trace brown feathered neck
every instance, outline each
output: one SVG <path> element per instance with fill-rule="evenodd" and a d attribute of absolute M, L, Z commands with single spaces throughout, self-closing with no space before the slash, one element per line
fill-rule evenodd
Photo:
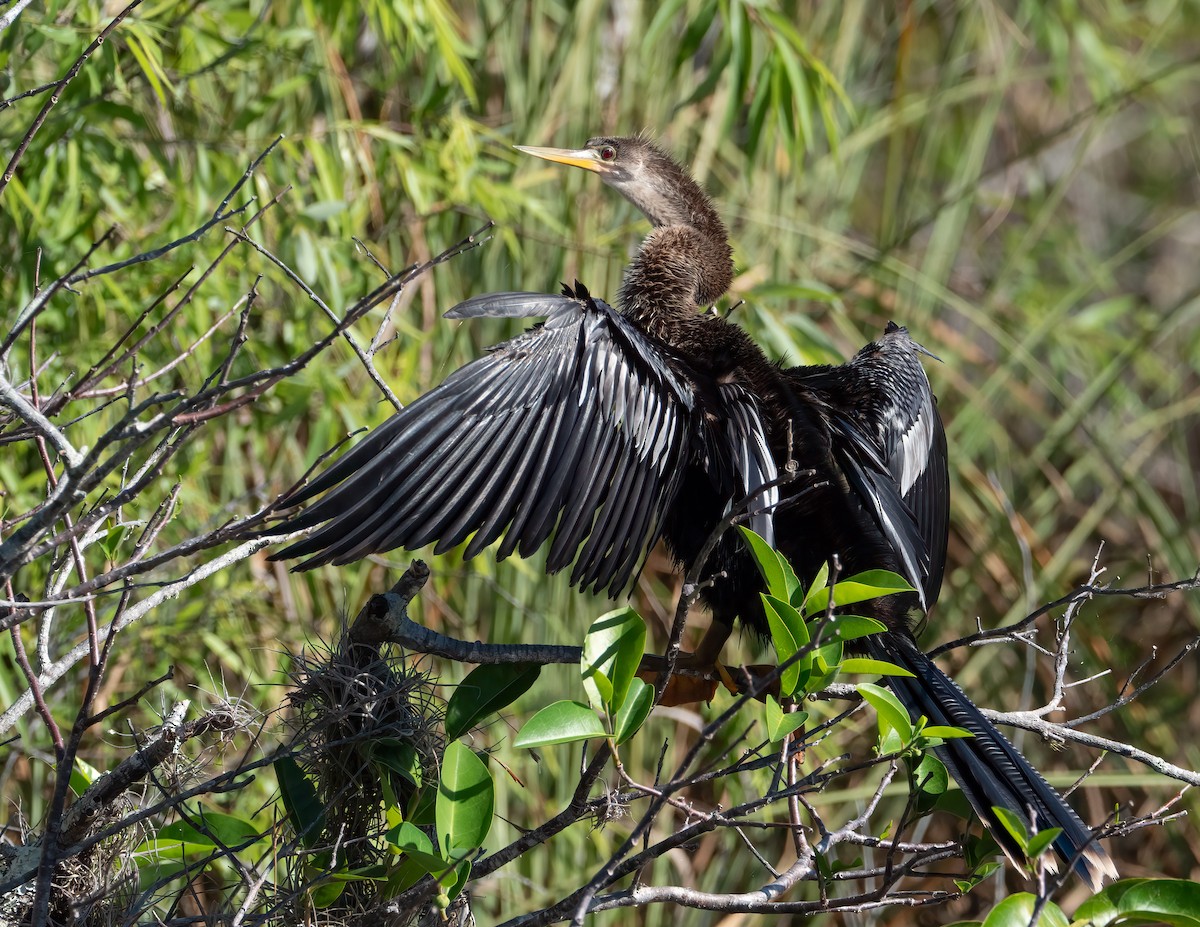
<path fill-rule="evenodd" d="M 732 280 L 732 256 L 727 230 L 709 197 L 685 169 L 661 149 L 643 137 L 613 139 L 619 150 L 620 168 L 604 180 L 637 207 L 654 226 L 625 273 L 619 303 L 626 315 L 654 333 L 669 319 L 684 319 L 708 307 L 724 293 Z M 603 140 L 590 140 L 589 146 Z"/>

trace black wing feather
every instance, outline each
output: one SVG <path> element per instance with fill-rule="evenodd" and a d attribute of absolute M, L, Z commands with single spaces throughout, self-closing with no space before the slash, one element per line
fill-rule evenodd
<path fill-rule="evenodd" d="M 661 529 L 663 514 L 679 489 L 678 473 L 697 456 L 694 393 L 683 365 L 665 360 L 658 346 L 605 304 L 592 298 L 536 294 L 492 294 L 456 307 L 450 317 L 546 315 L 547 321 L 452 374 L 446 381 L 405 408 L 286 502 L 303 502 L 324 491 L 324 496 L 275 531 L 324 524 L 309 537 L 280 552 L 277 557 L 307 556 L 300 570 L 330 562 L 341 563 L 395 547 L 418 547 L 436 540 L 439 552 L 473 537 L 466 553 L 472 556 L 504 534 L 499 554 L 530 553 L 553 537 L 548 565 L 556 570 L 575 562 L 573 581 L 617 594 L 631 578 Z"/>

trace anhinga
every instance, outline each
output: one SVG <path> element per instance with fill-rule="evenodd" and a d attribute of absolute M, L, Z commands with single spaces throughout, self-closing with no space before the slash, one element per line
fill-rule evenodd
<path fill-rule="evenodd" d="M 734 506 L 753 496 L 748 523 L 789 558 L 804 583 L 836 555 L 845 575 L 873 568 L 890 569 L 908 578 L 918 593 L 877 599 L 862 609 L 889 629 L 863 640 L 866 651 L 914 673 L 885 680 L 916 719 L 965 728 L 973 737 L 948 740 L 937 752 L 1005 853 L 1020 865 L 1023 851 L 1001 822 L 993 806 L 1005 808 L 1034 828 L 1061 827 L 1056 852 L 1095 887 L 1117 873 L 1085 824 L 949 678 L 920 651 L 909 626 L 910 615 L 927 613 L 939 594 L 946 548 L 949 494 L 944 430 L 914 341 L 896 325 L 843 366 L 784 368 L 772 363 L 739 327 L 704 309 L 724 293 L 732 279 L 732 255 L 724 225 L 708 197 L 682 167 L 645 138 L 592 138 L 582 150 L 522 148 L 528 154 L 595 172 L 642 211 L 654 226 L 624 275 L 616 311 L 578 286 L 559 295 L 503 293 L 471 298 L 447 313 L 447 317 L 545 317 L 545 321 L 457 371 L 397 414 L 286 503 L 322 497 L 280 528 L 322 527 L 277 557 L 308 557 L 298 568 L 354 561 L 374 552 L 436 544 L 439 553 L 468 541 L 468 558 L 502 538 L 496 555 L 531 554 L 549 541 L 548 571 L 572 566 L 571 583 L 616 595 L 628 587 L 650 548 L 661 536 L 679 565 L 693 566 L 707 537 Z M 767 634 L 759 573 L 735 532 L 726 532 L 705 566 L 706 575 L 719 576 L 701 593 L 714 621 L 699 650 L 712 661 L 737 617 L 761 635 Z M 797 488 L 777 478 L 789 460 L 813 476 Z"/>

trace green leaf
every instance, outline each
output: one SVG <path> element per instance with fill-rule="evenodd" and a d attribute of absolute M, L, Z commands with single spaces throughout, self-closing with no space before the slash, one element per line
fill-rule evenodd
<path fill-rule="evenodd" d="M 911 592 L 916 590 L 904 578 L 892 572 L 884 570 L 870 570 L 847 578 L 838 582 L 833 588 L 833 603 L 838 607 L 901 592 Z M 806 604 L 807 613 L 814 614 L 825 610 L 828 603 L 828 591 L 814 593 Z"/>
<path fill-rule="evenodd" d="M 895 731 L 904 743 L 912 739 L 912 728 L 910 719 L 907 711 L 892 692 L 875 684 L 861 683 L 856 686 L 856 690 L 876 709 L 881 737 L 889 731 Z"/>
<path fill-rule="evenodd" d="M 155 836 L 160 840 L 177 840 L 197 844 L 221 845 L 238 849 L 262 839 L 260 828 L 247 821 L 224 813 L 202 809 L 193 809 L 190 815 L 191 821 L 179 820 L 161 828 Z"/>
<path fill-rule="evenodd" d="M 463 679 L 453 692 L 447 705 L 444 723 L 447 739 L 456 740 L 473 728 L 484 718 L 505 708 L 531 687 L 541 674 L 541 664 L 484 664 L 477 667 Z"/>
<path fill-rule="evenodd" d="M 1018 893 L 1010 896 L 998 904 L 988 915 L 983 922 L 982 927 L 1031 927 L 1031 921 L 1037 901 L 1037 897 L 1029 893 Z M 1069 927 L 1070 923 L 1060 908 L 1052 902 L 1046 902 L 1036 923 L 1037 927 Z"/>
<path fill-rule="evenodd" d="M 802 647 L 809 643 L 807 627 L 798 613 L 790 604 L 764 593 L 761 598 L 779 663 L 784 664 Z M 801 683 L 811 675 L 812 654 L 810 653 L 795 661 L 783 671 L 780 681 L 781 693 L 787 697 L 795 694 Z"/>
<path fill-rule="evenodd" d="M 823 638 L 844 641 L 849 641 L 885 631 L 887 626 L 875 619 L 856 615 L 839 615 L 833 616 L 824 627 Z"/>
<path fill-rule="evenodd" d="M 818 594 L 825 593 L 828 585 L 829 571 L 829 562 L 824 562 L 821 566 L 803 597 L 801 608 L 802 613 L 810 618 L 817 614 L 812 604 L 813 600 Z"/>
<path fill-rule="evenodd" d="M 370 759 L 397 774 L 417 788 L 423 785 L 423 772 L 419 755 L 414 745 L 394 738 L 383 738 L 371 743 L 369 750 Z"/>
<path fill-rule="evenodd" d="M 101 774 L 97 769 L 78 757 L 75 757 L 72 768 L 69 785 L 72 792 L 77 796 L 81 796 L 86 790 Z"/>
<path fill-rule="evenodd" d="M 760 536 L 746 526 L 737 526 L 750 551 L 771 595 L 786 602 L 790 602 L 792 595 L 800 589 L 800 584 L 789 563 Z"/>
<path fill-rule="evenodd" d="M 636 677 L 632 680 L 628 695 L 614 719 L 614 735 L 617 745 L 623 744 L 643 725 L 653 706 L 654 688 Z"/>
<path fill-rule="evenodd" d="M 327 908 L 334 904 L 344 892 L 347 882 L 333 879 L 327 879 L 309 890 L 309 896 L 314 907 L 319 910 Z"/>
<path fill-rule="evenodd" d="M 1087 922 L 1102 927 L 1118 919 L 1122 927 L 1145 924 L 1168 924 L 1174 927 L 1197 927 L 1200 923 L 1200 883 L 1185 880 L 1163 879 L 1125 879 L 1111 884 L 1080 906 L 1075 915 L 1076 922 Z"/>
<path fill-rule="evenodd" d="M 154 838 L 143 842 L 136 847 L 134 851 L 135 855 L 145 855 L 159 861 L 164 860 L 175 860 L 182 861 L 192 858 L 209 856 L 214 853 L 216 846 L 210 839 L 203 842 L 193 842 L 174 839 L 161 839 Z"/>
<path fill-rule="evenodd" d="M 294 829 L 306 847 L 311 847 L 320 839 L 325 826 L 323 806 L 319 799 L 314 785 L 304 774 L 295 760 L 288 755 L 275 761 L 274 766 L 280 788 L 281 798 Z"/>
<path fill-rule="evenodd" d="M 494 788 L 491 776 L 484 762 L 466 745 L 456 741 L 449 744 L 442 761 L 441 777 L 436 802 L 436 828 L 439 846 L 443 856 L 449 859 L 461 858 L 462 852 L 475 850 L 481 846 L 491 827 L 494 807 Z"/>
<path fill-rule="evenodd" d="M 414 885 L 428 873 L 428 869 L 410 856 L 403 856 L 392 872 L 382 893 L 383 898 L 392 898 Z"/>
<path fill-rule="evenodd" d="M 932 725 L 922 728 L 921 733 L 922 736 L 933 738 L 935 737 L 943 740 L 954 739 L 969 738 L 974 736 L 971 732 L 963 728 L 951 726 L 937 725 Z"/>
<path fill-rule="evenodd" d="M 578 741 L 607 736 L 607 732 L 594 711 L 587 706 L 575 701 L 560 700 L 538 711 L 521 729 L 514 741 L 516 747 L 531 748 Z"/>
<path fill-rule="evenodd" d="M 1029 841 L 1029 835 L 1024 820 L 1009 809 L 997 806 L 993 806 L 992 810 L 1004 828 L 1021 848 L 1023 852 L 1027 852 Z"/>
<path fill-rule="evenodd" d="M 782 740 L 803 725 L 808 718 L 808 713 L 803 711 L 785 713 L 780 704 L 768 693 L 764 706 L 764 720 L 768 740 L 774 743 Z"/>
<path fill-rule="evenodd" d="M 1062 828 L 1052 827 L 1038 831 L 1029 841 L 1026 852 L 1031 859 L 1035 859 L 1043 854 L 1047 849 L 1062 832 Z"/>
<path fill-rule="evenodd" d="M 849 658 L 842 661 L 839 668 L 839 672 L 847 674 L 873 674 L 887 676 L 914 677 L 912 672 L 889 662 L 868 658 Z"/>
<path fill-rule="evenodd" d="M 471 860 L 463 860 L 449 873 L 442 877 L 439 881 L 443 887 L 448 900 L 453 901 L 462 891 L 468 882 L 471 870 Z"/>
<path fill-rule="evenodd" d="M 410 801 L 407 816 L 407 820 L 418 826 L 428 826 L 434 824 L 436 811 L 436 798 L 437 790 L 434 783 L 430 783 L 415 793 Z"/>
<path fill-rule="evenodd" d="M 644 653 L 646 629 L 644 622 L 634 609 L 626 607 L 609 612 L 597 619 L 591 626 L 585 639 L 581 659 L 581 670 L 585 690 L 595 710 L 614 714 L 620 710 Z"/>
<path fill-rule="evenodd" d="M 764 609 L 777 661 L 781 665 L 788 661 L 798 650 L 795 640 L 786 624 L 775 611 L 765 604 L 766 595 L 763 594 Z M 800 668 L 798 660 L 783 670 L 780 679 L 780 688 L 782 693 L 789 696 L 795 693 L 798 685 Z"/>
<path fill-rule="evenodd" d="M 914 766 L 906 760 L 910 772 L 909 777 L 910 788 L 917 793 L 917 810 L 922 814 L 934 808 L 939 796 L 945 794 L 949 785 L 948 771 L 943 763 L 930 751 L 920 755 L 920 761 Z"/>
<path fill-rule="evenodd" d="M 404 855 L 422 868 L 424 872 L 439 873 L 450 868 L 450 864 L 439 855 L 432 841 L 426 833 L 410 822 L 403 822 L 385 833 L 385 839 L 400 850 Z"/>

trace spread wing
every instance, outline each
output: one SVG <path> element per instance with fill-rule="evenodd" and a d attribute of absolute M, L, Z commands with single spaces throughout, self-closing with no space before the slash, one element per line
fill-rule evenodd
<path fill-rule="evenodd" d="M 865 346 L 850 362 L 840 367 L 794 368 L 791 375 L 824 396 L 831 407 L 830 416 L 834 452 L 849 482 L 899 556 L 906 577 L 920 591 L 922 608 L 927 611 L 937 601 L 943 576 L 947 544 L 949 491 L 946 436 L 932 391 L 918 356 L 924 350 L 911 339 L 906 329 L 890 323 L 882 339 Z"/>
<path fill-rule="evenodd" d="M 687 371 L 615 311 L 579 287 L 579 296 L 505 293 L 471 299 L 447 314 L 454 317 L 545 315 L 547 321 L 462 368 L 386 422 L 317 479 L 284 502 L 299 504 L 327 490 L 323 497 L 276 530 L 292 530 L 324 523 L 314 534 L 274 555 L 279 558 L 308 557 L 298 568 L 345 563 L 397 547 L 418 548 L 436 541 L 437 553 L 471 540 L 464 553 L 470 558 L 503 536 L 497 556 L 530 555 L 549 540 L 548 569 L 554 572 L 574 563 L 571 582 L 616 594 L 625 589 L 661 532 L 664 512 L 674 501 L 685 467 L 702 456 L 705 415 L 698 409 Z"/>
<path fill-rule="evenodd" d="M 883 450 L 883 458 L 915 522 L 927 554 L 927 571 L 923 577 L 924 605 L 927 611 L 935 603 L 939 595 L 945 564 L 949 522 L 949 489 L 947 440 L 936 400 L 917 354 L 928 352 L 910 338 L 907 329 L 889 323 L 877 354 L 868 364 L 887 367 L 888 401 L 881 403 L 875 414 L 875 425 Z M 883 381 L 880 370 L 872 370 L 873 380 Z"/>

